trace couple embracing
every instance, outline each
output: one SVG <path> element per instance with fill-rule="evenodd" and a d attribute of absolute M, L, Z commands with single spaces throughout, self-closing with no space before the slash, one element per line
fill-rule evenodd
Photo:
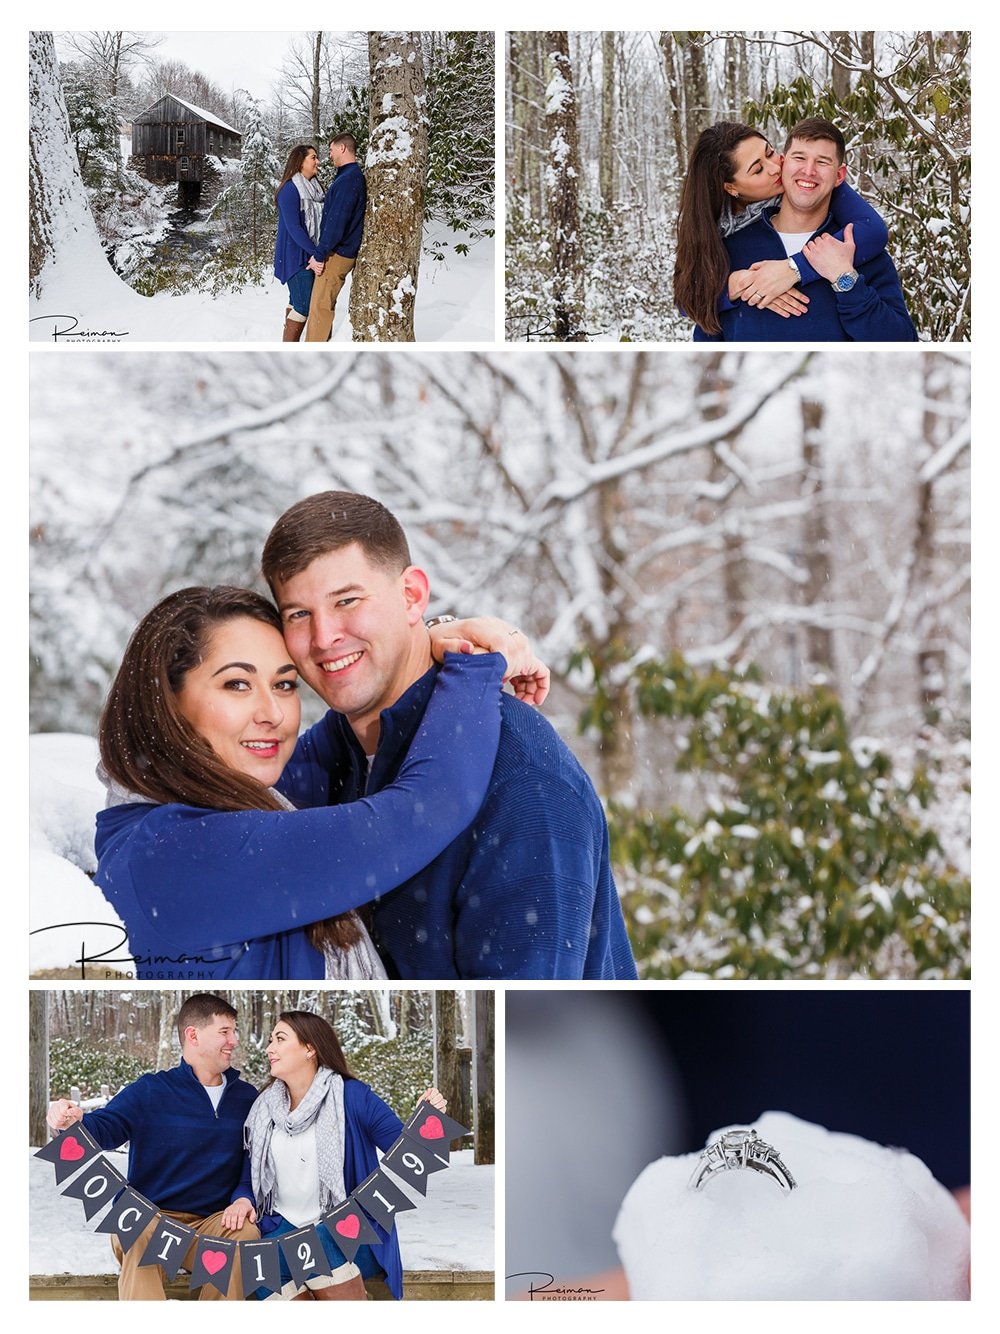
<path fill-rule="evenodd" d="M 262 568 L 275 602 L 247 589 L 188 587 L 160 601 L 134 631 L 101 718 L 100 751 L 109 804 L 97 815 L 97 883 L 126 926 L 138 977 L 236 979 L 632 978 L 635 970 L 611 869 L 604 813 L 588 776 L 536 708 L 548 691 L 548 672 L 518 629 L 491 618 L 424 624 L 431 589 L 426 572 L 413 565 L 402 526 L 379 501 L 349 492 L 324 492 L 297 503 L 278 520 L 263 547 Z M 300 677 L 330 706 L 322 721 L 298 738 Z"/>
<path fill-rule="evenodd" d="M 298 342 L 305 331 L 306 342 L 328 342 L 331 336 L 336 302 L 361 248 L 366 205 L 366 181 L 356 158 L 357 144 L 352 134 L 344 133 L 332 138 L 328 155 L 337 172 L 325 195 L 316 178 L 320 165 L 316 147 L 302 143 L 291 150 L 275 195 L 278 212 L 274 270 L 277 279 L 287 285 L 289 296 L 282 341 Z"/>
<path fill-rule="evenodd" d="M 695 144 L 682 190 L 677 235 L 674 293 L 678 307 L 695 323 L 695 341 L 916 341 L 917 333 L 908 313 L 896 268 L 886 250 L 888 232 L 882 217 L 847 183 L 846 144 L 842 132 L 828 120 L 814 117 L 800 121 L 788 131 L 783 153 L 777 153 L 760 130 L 739 122 L 721 122 L 704 130 Z"/>

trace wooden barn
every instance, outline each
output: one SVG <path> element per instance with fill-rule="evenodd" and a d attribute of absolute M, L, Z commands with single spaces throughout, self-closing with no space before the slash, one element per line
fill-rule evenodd
<path fill-rule="evenodd" d="M 168 94 L 133 119 L 132 157 L 143 161 L 143 172 L 147 179 L 161 183 L 176 181 L 180 184 L 201 184 L 206 156 L 240 158 L 241 133 L 214 115 L 190 104 L 175 95 Z"/>

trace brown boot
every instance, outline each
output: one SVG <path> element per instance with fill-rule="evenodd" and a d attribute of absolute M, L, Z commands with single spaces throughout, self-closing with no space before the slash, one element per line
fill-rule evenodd
<path fill-rule="evenodd" d="M 360 1274 L 346 1282 L 312 1289 L 314 1300 L 343 1300 L 366 1301 L 368 1297 L 363 1278 Z"/>
<path fill-rule="evenodd" d="M 286 315 L 283 332 L 282 342 L 297 342 L 301 339 L 305 326 L 305 321 L 294 320 Z"/>

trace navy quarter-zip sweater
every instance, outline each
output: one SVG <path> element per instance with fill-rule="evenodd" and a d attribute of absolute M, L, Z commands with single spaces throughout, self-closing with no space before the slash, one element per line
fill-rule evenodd
<path fill-rule="evenodd" d="M 243 1124 L 259 1092 L 231 1068 L 223 1073 L 225 1088 L 217 1110 L 189 1064 L 183 1060 L 174 1069 L 144 1075 L 114 1096 L 104 1108 L 84 1114 L 82 1125 L 104 1150 L 115 1150 L 129 1143 L 128 1184 L 160 1209 L 209 1217 L 240 1197 L 252 1198 L 249 1164 L 243 1149 Z"/>
<path fill-rule="evenodd" d="M 587 774 L 546 719 L 528 705 L 506 694 L 501 699 L 500 743 L 486 795 L 478 815 L 429 865 L 395 890 L 373 901 L 374 937 L 390 973 L 406 979 L 597 979 L 636 978 L 636 970 L 610 865 L 608 829 L 602 806 Z M 279 786 L 296 805 L 352 801 L 392 783 L 419 728 L 440 669 L 432 668 L 381 714 L 380 741 L 368 775 L 367 760 L 346 719 L 332 711 L 302 737 Z"/>
<path fill-rule="evenodd" d="M 854 259 L 859 278 L 851 292 L 837 293 L 827 280 L 812 282 L 808 285 L 809 306 L 803 315 L 786 319 L 773 312 L 739 301 L 729 309 L 718 310 L 722 333 L 711 336 L 696 325 L 693 335 L 694 341 L 807 341 L 917 341 L 917 333 L 907 311 L 898 274 L 889 255 L 884 250 L 867 260 Z M 788 258 L 782 241 L 772 222 L 777 206 L 751 224 L 723 239 L 730 258 L 730 272 L 744 269 L 761 260 Z M 812 236 L 831 230 L 829 218 Z"/>

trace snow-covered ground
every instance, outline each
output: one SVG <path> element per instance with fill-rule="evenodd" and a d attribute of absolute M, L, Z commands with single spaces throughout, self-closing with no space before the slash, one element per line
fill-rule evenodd
<path fill-rule="evenodd" d="M 405 1191 L 418 1201 L 417 1207 L 398 1216 L 397 1225 L 404 1271 L 434 1270 L 492 1271 L 494 1267 L 494 1167 L 474 1165 L 471 1149 L 451 1153 L 451 1168 L 433 1175 L 426 1199 Z M 92 1231 L 99 1218 L 86 1223 L 81 1201 L 60 1195 L 51 1164 L 31 1157 L 29 1165 L 29 1274 L 34 1275 L 116 1273 L 117 1269 L 107 1236 Z M 123 1152 L 106 1155 L 123 1175 L 127 1175 L 127 1154 Z"/>
<path fill-rule="evenodd" d="M 104 791 L 94 772 L 99 758 L 95 739 L 69 734 L 43 733 L 31 737 L 29 747 L 29 924 L 30 936 L 29 971 L 74 967 L 81 955 L 81 941 L 90 957 L 125 940 L 120 920 L 86 873 L 97 869 L 94 848 L 95 815 L 104 806 Z M 115 947 L 114 954 L 122 957 L 127 951 Z"/>
<path fill-rule="evenodd" d="M 266 287 L 250 286 L 214 297 L 204 293 L 139 295 L 116 275 L 92 239 L 76 233 L 59 251 L 56 261 L 43 273 L 41 296 L 30 299 L 29 334 L 32 341 L 79 343 L 170 341 L 280 343 L 288 290 L 273 277 Z M 444 260 L 429 258 L 425 251 L 420 270 L 415 308 L 415 333 L 418 342 L 492 342 L 494 338 L 494 238 L 485 238 L 471 245 L 467 256 L 448 252 L 464 237 L 439 223 L 425 229 L 425 248 L 440 242 Z M 337 304 L 333 342 L 351 342 L 349 314 L 350 279 Z"/>

